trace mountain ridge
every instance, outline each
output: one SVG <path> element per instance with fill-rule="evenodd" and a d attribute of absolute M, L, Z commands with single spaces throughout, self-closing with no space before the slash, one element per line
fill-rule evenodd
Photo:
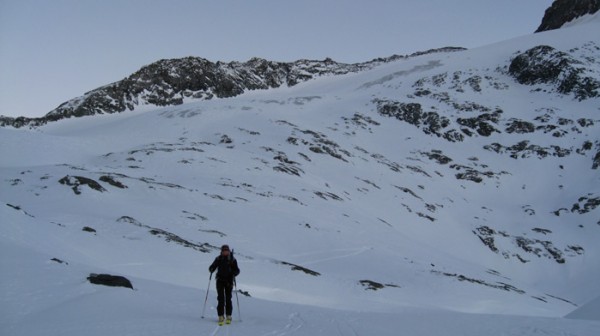
<path fill-rule="evenodd" d="M 115 113 L 133 110 L 142 105 L 160 106 L 179 105 L 186 101 L 233 97 L 250 90 L 261 90 L 280 87 L 284 85 L 290 87 L 321 76 L 355 73 L 386 63 L 432 53 L 460 51 L 466 49 L 457 47 L 444 47 L 403 56 L 395 55 L 384 58 L 377 58 L 366 62 L 350 64 L 336 62 L 329 58 L 322 61 L 302 60 L 287 63 L 270 61 L 260 58 L 253 58 L 246 62 L 233 61 L 228 63 L 210 61 L 200 57 L 188 57 L 176 59 L 163 59 L 143 67 L 123 80 L 102 86 L 64 103 L 41 118 L 13 117 L 0 116 L 0 126 L 11 126 L 17 128 L 29 126 L 35 127 L 66 118 Z"/>

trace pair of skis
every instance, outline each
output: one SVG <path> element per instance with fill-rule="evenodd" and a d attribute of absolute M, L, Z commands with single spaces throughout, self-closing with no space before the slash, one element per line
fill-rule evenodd
<path fill-rule="evenodd" d="M 219 320 L 218 323 L 219 326 L 223 326 L 225 324 L 230 325 L 232 323 L 232 319 L 231 318 L 227 318 L 223 320 Z"/>
<path fill-rule="evenodd" d="M 211 332 L 210 336 L 222 335 L 221 331 L 224 329 L 225 329 L 225 336 L 229 336 L 230 334 L 230 330 L 229 326 L 231 325 L 231 322 L 223 324 L 223 323 L 219 321 L 218 324 L 212 332 Z"/>

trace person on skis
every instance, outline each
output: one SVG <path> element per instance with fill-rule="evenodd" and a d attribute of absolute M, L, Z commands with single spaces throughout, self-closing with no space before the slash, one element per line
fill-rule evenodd
<path fill-rule="evenodd" d="M 217 298 L 218 302 L 217 310 L 220 326 L 225 322 L 229 325 L 231 323 L 233 307 L 232 302 L 232 293 L 235 277 L 239 275 L 240 271 L 236 260 L 233 256 L 228 245 L 222 245 L 220 255 L 215 258 L 214 262 L 210 265 L 209 270 L 210 273 L 217 271 L 216 278 Z"/>

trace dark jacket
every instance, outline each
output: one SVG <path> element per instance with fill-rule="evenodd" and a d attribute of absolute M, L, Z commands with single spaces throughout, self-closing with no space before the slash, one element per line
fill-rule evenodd
<path fill-rule="evenodd" d="M 213 263 L 210 265 L 209 270 L 212 274 L 215 270 L 217 271 L 216 278 L 219 281 L 224 281 L 228 282 L 233 283 L 235 277 L 239 275 L 240 271 L 236 259 L 232 256 L 221 256 L 216 257 Z"/>

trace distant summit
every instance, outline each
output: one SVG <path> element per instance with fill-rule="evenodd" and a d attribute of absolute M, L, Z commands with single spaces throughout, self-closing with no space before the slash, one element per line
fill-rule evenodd
<path fill-rule="evenodd" d="M 251 90 L 264 90 L 286 86 L 290 87 L 321 76 L 349 74 L 367 70 L 379 65 L 401 59 L 405 59 L 431 53 L 460 51 L 465 48 L 448 47 L 419 52 L 405 56 L 394 55 L 386 58 L 378 58 L 367 62 L 350 64 L 336 62 L 329 58 L 322 60 L 301 60 L 287 63 L 270 61 L 259 58 L 253 58 L 246 62 L 214 62 L 198 57 L 160 60 L 142 68 L 125 79 L 106 85 L 88 92 L 82 96 L 67 101 L 41 118 L 11 117 L 0 116 L 0 126 L 11 126 L 17 128 L 28 126 L 33 127 L 41 126 L 53 121 L 74 117 L 119 113 L 132 110 L 140 106 L 167 106 L 180 105 L 186 102 L 234 97 Z"/>
<path fill-rule="evenodd" d="M 536 33 L 560 28 L 565 24 L 584 15 L 596 13 L 600 8 L 600 0 L 555 0 L 551 7 L 547 9 L 540 25 L 536 31 Z"/>

